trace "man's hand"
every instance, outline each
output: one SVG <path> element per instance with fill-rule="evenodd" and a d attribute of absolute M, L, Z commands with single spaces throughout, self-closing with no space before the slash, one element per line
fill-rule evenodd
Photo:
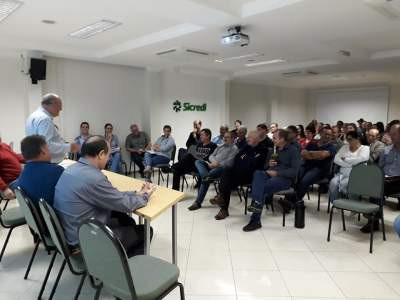
<path fill-rule="evenodd" d="M 146 182 L 147 183 L 143 184 L 141 191 L 138 193 L 141 195 L 148 194 L 149 198 L 154 191 L 155 191 L 156 187 L 156 186 L 150 183 Z"/>
<path fill-rule="evenodd" d="M 216 162 L 209 163 L 208 161 L 207 164 L 208 164 L 209 168 L 213 169 L 218 167 L 219 165 L 219 163 L 215 161 Z"/>
<path fill-rule="evenodd" d="M 275 160 L 269 160 L 269 167 L 273 167 L 277 166 L 277 161 Z"/>
<path fill-rule="evenodd" d="M 302 152 L 301 150 L 301 157 L 304 158 L 308 155 L 309 152 L 307 150 L 303 150 Z"/>
<path fill-rule="evenodd" d="M 266 172 L 269 176 L 274 177 L 278 176 L 278 172 L 274 170 L 267 170 Z"/>
<path fill-rule="evenodd" d="M 158 144 L 154 144 L 153 146 L 153 150 L 156 151 L 160 151 L 160 145 Z"/>
<path fill-rule="evenodd" d="M 78 144 L 74 143 L 72 143 L 71 146 L 71 151 L 72 153 L 76 153 L 79 152 L 80 148 L 80 146 Z"/>
<path fill-rule="evenodd" d="M 5 198 L 9 200 L 14 199 L 15 199 L 15 195 L 13 191 L 9 188 L 6 188 L 3 193 Z"/>

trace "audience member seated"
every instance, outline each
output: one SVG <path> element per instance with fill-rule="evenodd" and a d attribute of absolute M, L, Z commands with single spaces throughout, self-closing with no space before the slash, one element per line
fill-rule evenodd
<path fill-rule="evenodd" d="M 200 160 L 209 161 L 209 156 L 216 148 L 218 146 L 211 142 L 211 131 L 208 129 L 202 129 L 200 133 L 200 141 L 197 145 L 193 145 L 189 148 L 187 153 L 176 163 L 172 166 L 173 174 L 173 189 L 179 190 L 180 184 L 180 179 L 182 175 L 187 174 L 192 172 L 196 172 L 195 161 Z M 201 184 L 201 178 L 199 178 L 199 184 Z"/>
<path fill-rule="evenodd" d="M 315 132 L 316 134 L 315 128 L 312 124 L 308 124 L 305 130 L 305 132 L 306 138 L 302 146 L 303 147 L 305 147 L 301 149 L 304 150 L 309 143 L 314 140 Z"/>
<path fill-rule="evenodd" d="M 0 138 L 0 191 L 2 195 L 5 199 L 15 199 L 15 195 L 13 191 L 17 186 L 17 180 L 21 172 L 21 163 L 25 163 L 22 155 L 16 153 L 12 150 L 10 146 L 2 142 L 1 137 Z"/>
<path fill-rule="evenodd" d="M 220 128 L 220 133 L 219 135 L 212 138 L 212 142 L 217 145 L 220 145 L 224 143 L 224 136 L 226 132 L 229 132 L 229 129 L 227 125 L 221 125 Z M 232 134 L 231 135 L 232 137 Z"/>
<path fill-rule="evenodd" d="M 301 151 L 301 147 L 299 143 L 298 142 L 298 131 L 297 127 L 293 125 L 289 125 L 287 128 L 287 130 L 289 133 L 289 140 L 291 145 L 297 148 L 299 152 Z"/>
<path fill-rule="evenodd" d="M 146 151 L 144 158 L 144 163 L 145 167 L 144 172 L 145 177 L 149 182 L 152 172 L 152 167 L 162 164 L 168 164 L 171 159 L 172 153 L 175 146 L 175 141 L 171 135 L 171 126 L 165 125 L 163 128 L 163 135 L 158 138 L 152 147 L 152 151 Z"/>
<path fill-rule="evenodd" d="M 269 149 L 274 147 L 274 143 L 272 141 L 268 136 L 268 128 L 266 124 L 262 123 L 262 124 L 257 125 L 257 131 L 259 132 L 261 139 L 260 143 L 265 149 Z"/>
<path fill-rule="evenodd" d="M 305 149 L 305 143 L 306 139 L 304 127 L 304 126 L 300 124 L 296 126 L 297 128 L 298 133 L 297 140 L 300 146 L 301 150 Z"/>
<path fill-rule="evenodd" d="M 248 209 L 252 214 L 250 221 L 247 225 L 243 227 L 243 231 L 248 232 L 261 228 L 261 214 L 265 203 L 265 199 L 271 199 L 274 193 L 284 190 L 289 189 L 293 183 L 298 173 L 301 161 L 300 152 L 295 147 L 290 144 L 288 131 L 279 128 L 273 135 L 273 140 L 276 147 L 276 153 L 277 157 L 271 157 L 269 161 L 269 168 L 265 171 L 255 171 L 252 184 L 252 202 Z"/>
<path fill-rule="evenodd" d="M 392 143 L 391 136 L 390 138 L 390 133 L 391 127 L 397 124 L 400 124 L 400 120 L 392 120 L 392 121 L 388 123 L 386 127 L 385 132 L 381 140 L 386 146 L 391 145 Z"/>
<path fill-rule="evenodd" d="M 329 174 L 331 165 L 336 153 L 335 147 L 330 143 L 332 135 L 332 129 L 324 129 L 321 133 L 321 137 L 318 141 L 312 142 L 307 145 L 306 149 L 301 152 L 301 156 L 304 162 L 300 169 L 298 178 L 297 197 L 295 200 L 302 200 L 311 185 L 328 176 Z M 289 210 L 292 205 L 286 205 L 285 209 Z"/>
<path fill-rule="evenodd" d="M 87 122 L 82 122 L 80 125 L 80 135 L 75 138 L 74 141 L 79 147 L 79 151 L 77 154 L 76 160 L 80 158 L 80 149 L 85 141 L 90 137 L 89 130 L 89 123 Z"/>
<path fill-rule="evenodd" d="M 369 161 L 370 163 L 374 163 L 378 162 L 380 155 L 382 152 L 385 146 L 380 140 L 379 142 L 379 137 L 380 135 L 378 130 L 376 129 L 370 129 L 367 136 L 369 144 L 370 150 L 370 156 Z"/>
<path fill-rule="evenodd" d="M 332 127 L 332 134 L 331 138 L 332 138 L 330 143 L 335 147 L 336 152 L 343 146 L 342 133 L 340 128 L 336 125 Z"/>
<path fill-rule="evenodd" d="M 130 153 L 130 158 L 132 162 L 138 166 L 140 175 L 144 178 L 144 166 L 143 161 L 145 152 L 148 147 L 150 143 L 150 139 L 146 132 L 140 131 L 138 124 L 132 124 L 130 127 L 131 133 L 126 137 L 125 144 L 126 151 Z"/>
<path fill-rule="evenodd" d="M 106 123 L 104 127 L 105 131 L 105 135 L 104 136 L 107 142 L 109 143 L 111 148 L 111 152 L 109 156 L 109 163 L 108 161 L 110 171 L 118 173 L 121 173 L 121 157 L 120 146 L 119 141 L 117 136 L 113 134 L 113 125 L 109 123 Z"/>
<path fill-rule="evenodd" d="M 188 149 L 192 146 L 196 146 L 200 141 L 200 136 L 202 125 L 202 121 L 200 120 L 195 120 L 193 123 L 193 130 L 189 135 L 188 140 L 187 138 L 186 145 L 187 149 Z"/>
<path fill-rule="evenodd" d="M 231 191 L 242 185 L 247 185 L 251 183 L 253 178 L 253 174 L 255 170 L 263 170 L 267 154 L 264 147 L 259 144 L 260 140 L 260 133 L 256 131 L 249 132 L 247 139 L 247 143 L 243 149 L 239 150 L 234 159 L 232 167 L 228 167 L 223 170 L 218 186 L 219 194 L 214 198 L 210 200 L 211 204 L 220 206 L 220 211 L 215 217 L 216 220 L 222 220 L 229 216 L 229 208 Z"/>
<path fill-rule="evenodd" d="M 241 125 L 237 131 L 237 136 L 235 140 L 235 144 L 239 150 L 243 149 L 247 144 L 246 136 L 247 134 L 247 128 L 243 125 Z"/>
<path fill-rule="evenodd" d="M 224 136 L 224 142 L 221 146 L 220 144 L 209 157 L 209 161 L 201 160 L 196 160 L 195 165 L 199 174 L 201 178 L 201 184 L 199 188 L 198 195 L 195 201 L 188 209 L 193 211 L 200 208 L 203 202 L 209 187 L 210 181 L 220 177 L 224 169 L 232 166 L 236 153 L 237 155 L 238 149 L 234 143 L 231 132 L 226 132 Z"/>
<path fill-rule="evenodd" d="M 335 156 L 334 163 L 340 167 L 338 173 L 334 176 L 330 182 L 329 189 L 329 201 L 333 202 L 333 201 L 340 198 L 340 194 L 347 194 L 347 187 L 350 174 L 352 167 L 363 162 L 368 162 L 370 153 L 369 151 L 369 147 L 361 144 L 359 137 L 356 131 L 351 131 L 347 133 L 346 138 L 347 144 L 343 145 L 340 149 Z"/>
<path fill-rule="evenodd" d="M 26 164 L 18 180 L 18 185 L 33 202 L 37 205 L 40 199 L 44 199 L 48 203 L 53 206 L 55 187 L 60 177 L 64 170 L 60 165 L 51 163 L 51 154 L 44 138 L 38 135 L 32 135 L 24 138 L 21 142 L 21 151 L 26 163 Z"/>
<path fill-rule="evenodd" d="M 234 125 L 236 132 L 238 130 L 241 125 L 242 127 L 242 121 L 240 120 L 235 120 Z"/>
<path fill-rule="evenodd" d="M 273 135 L 276 131 L 279 128 L 278 123 L 271 123 L 270 126 L 270 130 L 268 134 L 268 136 L 271 140 L 273 139 Z"/>
<path fill-rule="evenodd" d="M 81 222 L 90 218 L 94 218 L 110 227 L 121 242 L 127 253 L 128 257 L 144 253 L 144 227 L 136 224 L 134 220 L 128 214 L 146 205 L 150 196 L 155 188 L 149 183 L 144 184 L 140 192 L 121 192 L 114 188 L 108 179 L 101 171 L 108 163 L 111 150 L 111 145 L 102 137 L 98 136 L 94 136 L 89 138 L 82 147 L 81 152 L 82 156 L 76 164 L 72 165 L 65 170 L 61 176 L 55 188 L 54 205 L 63 226 L 68 243 L 73 253 L 79 246 L 79 242 L 77 232 Z"/>

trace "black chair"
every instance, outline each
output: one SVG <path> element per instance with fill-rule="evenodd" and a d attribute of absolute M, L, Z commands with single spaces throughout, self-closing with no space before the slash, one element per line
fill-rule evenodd
<path fill-rule="evenodd" d="M 167 164 L 159 164 L 154 166 L 153 169 L 153 176 L 154 174 L 154 170 L 157 169 L 158 169 L 158 185 L 160 185 L 160 179 L 164 180 L 162 173 L 166 173 L 167 175 L 167 188 L 169 184 L 169 174 L 172 173 L 172 169 L 171 168 L 172 166 L 175 162 L 176 149 L 177 149 L 175 144 L 171 153 L 170 163 L 169 161 Z"/>

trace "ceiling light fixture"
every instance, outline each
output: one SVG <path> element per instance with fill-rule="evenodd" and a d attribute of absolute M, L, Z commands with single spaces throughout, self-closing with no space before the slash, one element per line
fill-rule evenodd
<path fill-rule="evenodd" d="M 114 21 L 106 20 L 102 20 L 84 27 L 76 31 L 69 34 L 70 37 L 85 39 L 91 37 L 95 35 L 114 28 L 120 25 L 122 25 L 122 23 Z"/>
<path fill-rule="evenodd" d="M 237 60 L 248 58 L 263 56 L 265 54 L 261 53 L 252 53 L 248 54 L 237 56 L 225 58 L 217 59 L 214 61 L 220 63 L 228 61 Z"/>
<path fill-rule="evenodd" d="M 23 4 L 23 2 L 15 0 L 0 0 L 0 22 L 2 21 L 15 11 L 18 8 Z"/>
<path fill-rule="evenodd" d="M 52 25 L 56 23 L 56 21 L 52 20 L 48 20 L 46 19 L 41 21 L 42 23 Z"/>
<path fill-rule="evenodd" d="M 273 59 L 275 60 L 264 61 L 253 63 L 249 63 L 244 65 L 247 67 L 253 67 L 257 66 L 273 64 L 278 63 L 282 63 L 287 61 L 284 59 Z"/>

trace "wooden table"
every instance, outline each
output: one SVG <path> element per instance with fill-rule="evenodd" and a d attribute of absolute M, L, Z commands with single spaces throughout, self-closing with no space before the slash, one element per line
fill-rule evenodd
<path fill-rule="evenodd" d="M 144 238 L 145 242 L 145 254 L 149 256 L 150 250 L 150 222 L 154 220 L 168 209 L 172 207 L 172 262 L 177 265 L 177 203 L 184 198 L 184 193 L 161 186 L 157 186 L 155 191 L 151 196 L 146 206 L 135 211 L 133 213 L 139 216 L 140 220 L 143 218 L 145 227 L 145 234 Z M 127 191 L 139 191 L 144 183 L 143 181 L 108 171 L 104 170 L 102 172 L 105 174 L 115 188 L 122 192 Z M 77 162 L 69 160 L 65 160 L 60 164 L 65 168 Z"/>

